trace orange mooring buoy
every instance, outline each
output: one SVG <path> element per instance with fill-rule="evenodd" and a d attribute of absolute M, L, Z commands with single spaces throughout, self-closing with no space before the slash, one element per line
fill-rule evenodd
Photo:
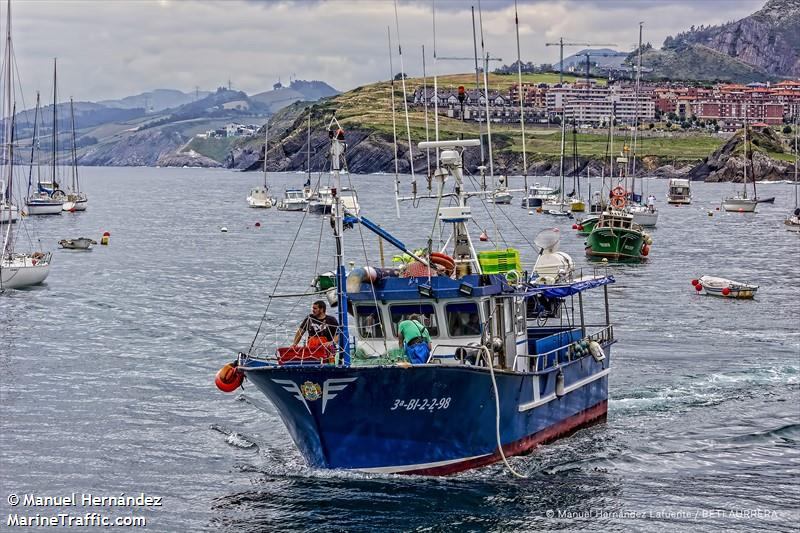
<path fill-rule="evenodd" d="M 217 388 L 223 392 L 233 392 L 239 387 L 240 387 L 243 381 L 243 374 L 238 369 L 236 363 L 228 363 L 221 368 L 216 375 L 215 382 Z"/>

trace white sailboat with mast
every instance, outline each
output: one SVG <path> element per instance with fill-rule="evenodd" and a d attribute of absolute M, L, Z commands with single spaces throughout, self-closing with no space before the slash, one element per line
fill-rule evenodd
<path fill-rule="evenodd" d="M 269 118 L 265 124 L 265 139 L 263 165 L 263 185 L 252 188 L 247 197 L 248 206 L 252 208 L 271 208 L 275 202 L 269 195 L 269 189 L 267 183 L 267 159 L 268 147 L 269 125 Z"/>
<path fill-rule="evenodd" d="M 794 205 L 794 209 L 791 215 L 784 220 L 784 223 L 788 231 L 800 232 L 800 201 L 798 197 L 798 159 L 800 155 L 798 152 L 798 136 L 800 136 L 800 132 L 798 132 L 798 127 L 800 124 L 796 121 L 794 128 L 795 134 L 794 145 L 795 151 L 794 174 L 794 197 L 795 201 Z"/>
<path fill-rule="evenodd" d="M 38 130 L 40 103 L 40 96 L 38 92 L 34 120 L 34 131 L 32 140 L 28 190 L 28 194 L 25 202 L 27 215 L 61 215 L 66 195 L 58 188 L 57 167 L 57 145 L 58 139 L 57 116 L 57 79 L 56 60 L 54 59 L 53 109 L 51 181 L 47 182 L 41 180 L 41 175 L 38 171 L 38 162 L 37 166 L 37 179 L 35 185 L 35 191 L 32 176 L 34 161 L 34 151 L 38 149 Z"/>
<path fill-rule="evenodd" d="M 67 198 L 62 208 L 67 211 L 85 211 L 88 206 L 88 198 L 85 192 L 81 192 L 78 171 L 76 133 L 75 124 L 74 105 L 73 98 L 70 98 L 71 130 L 72 128 L 72 176 L 71 183 L 67 191 Z"/>
<path fill-rule="evenodd" d="M 44 281 L 48 275 L 51 257 L 51 252 L 33 251 L 22 252 L 17 249 L 20 231 L 10 223 L 11 211 L 6 210 L 2 213 L 6 218 L 3 235 L 3 245 L 0 258 L 0 290 L 15 289 L 38 284 Z M 7 18 L 3 81 L 4 85 L 2 108 L 4 122 L 2 144 L 4 154 L 0 186 L 4 192 L 4 197 L 10 202 L 14 174 L 14 124 L 15 108 L 12 95 L 13 84 L 12 71 L 13 50 L 11 36 L 11 11 L 10 0 L 7 1 Z"/>
<path fill-rule="evenodd" d="M 650 198 L 646 206 L 643 202 L 644 196 L 644 191 L 643 182 L 641 182 L 639 198 L 637 202 L 636 187 L 636 153 L 638 137 L 640 94 L 642 63 L 642 34 L 643 22 L 639 22 L 639 39 L 637 72 L 635 84 L 635 112 L 632 147 L 631 180 L 630 202 L 627 207 L 628 212 L 632 214 L 634 223 L 644 227 L 655 227 L 658 219 L 658 210 L 655 205 L 655 201 L 654 197 Z"/>
<path fill-rule="evenodd" d="M 747 168 L 749 160 L 748 153 L 748 125 L 747 118 L 745 115 L 744 132 L 744 143 L 745 162 L 743 166 L 743 188 L 741 193 L 733 197 L 725 198 L 722 203 L 723 209 L 728 212 L 747 212 L 754 213 L 758 204 L 756 190 L 755 176 L 753 176 L 753 197 L 749 198 L 747 194 Z"/>

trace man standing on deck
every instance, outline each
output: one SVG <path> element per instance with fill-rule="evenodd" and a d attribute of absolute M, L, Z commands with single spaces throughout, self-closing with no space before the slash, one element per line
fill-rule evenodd
<path fill-rule="evenodd" d="M 407 320 L 401 321 L 398 325 L 398 335 L 399 347 L 403 349 L 411 364 L 424 364 L 427 362 L 431 352 L 431 339 L 427 328 L 422 324 L 420 315 L 416 314 L 411 314 Z"/>
<path fill-rule="evenodd" d="M 292 346 L 294 347 L 298 345 L 305 333 L 309 335 L 305 346 L 312 349 L 322 345 L 326 345 L 338 342 L 338 321 L 333 317 L 326 315 L 326 305 L 324 301 L 320 300 L 313 303 L 311 310 L 311 314 L 304 319 L 299 326 L 294 338 Z"/>

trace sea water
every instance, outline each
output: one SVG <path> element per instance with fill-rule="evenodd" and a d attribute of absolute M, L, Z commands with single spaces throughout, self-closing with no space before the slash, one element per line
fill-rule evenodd
<path fill-rule="evenodd" d="M 644 180 L 645 193 L 657 195 L 660 216 L 646 264 L 612 266 L 611 315 L 618 341 L 614 346 L 607 421 L 510 461 L 527 479 L 516 479 L 501 464 L 445 478 L 382 476 L 307 468 L 273 406 L 250 385 L 234 394 L 222 394 L 212 385 L 216 370 L 249 346 L 264 315 L 268 344 L 286 342 L 310 306 L 311 298 L 274 299 L 268 310 L 269 294 L 308 292 L 315 273 L 332 269 L 331 226 L 321 216 L 246 208 L 247 191 L 262 180 L 261 174 L 202 169 L 86 168 L 80 171 L 89 202 L 88 212 L 29 218 L 19 233 L 18 249 L 37 244 L 55 252 L 49 279 L 42 286 L 0 295 L 0 531 L 13 530 L 10 518 L 67 515 L 85 519 L 89 529 L 103 529 L 90 512 L 112 520 L 145 517 L 147 531 L 529 531 L 549 529 L 607 531 L 787 531 L 800 521 L 798 487 L 800 468 L 800 288 L 800 239 L 781 224 L 795 203 L 791 184 L 759 184 L 761 195 L 778 197 L 754 215 L 718 212 L 719 201 L 739 186 L 693 183 L 694 204 L 675 208 L 665 203 L 667 180 Z M 520 207 L 520 192 L 509 207 L 472 200 L 475 238 L 483 229 L 499 247 L 517 246 L 528 269 L 537 257 L 530 244 L 538 231 L 557 226 L 562 234 L 561 249 L 571 254 L 578 267 L 590 268 L 570 220 L 529 213 Z M 433 219 L 435 203 L 403 204 L 396 216 L 391 175 L 348 176 L 342 184 L 357 187 L 363 213 L 415 248 L 443 238 Z M 725 300 L 695 295 L 690 281 L 706 273 L 760 284 L 754 301 Z M 346 231 L 345 259 L 359 265 L 380 263 L 377 237 L 358 226 Z M 104 230 L 111 233 L 110 244 L 85 252 L 56 250 L 58 239 L 85 236 L 99 240 Z M 301 186 L 306 177 L 291 173 L 268 176 L 273 194 Z M 158 498 L 159 504 L 110 505 L 128 498 Z M 385 264 L 397 252 L 385 245 Z M 50 498 L 49 505 L 35 506 L 37 497 Z"/>

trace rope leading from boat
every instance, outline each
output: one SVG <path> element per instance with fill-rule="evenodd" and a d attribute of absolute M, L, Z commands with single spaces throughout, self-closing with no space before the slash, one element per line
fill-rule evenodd
<path fill-rule="evenodd" d="M 491 354 L 486 346 L 481 346 L 481 351 L 483 354 L 490 372 L 495 400 L 496 416 L 496 439 L 499 452 L 504 463 L 508 470 L 515 476 L 519 478 L 525 479 L 529 476 L 520 473 L 513 468 L 507 459 L 503 450 L 500 433 L 500 411 L 499 394 L 494 372 Z"/>

